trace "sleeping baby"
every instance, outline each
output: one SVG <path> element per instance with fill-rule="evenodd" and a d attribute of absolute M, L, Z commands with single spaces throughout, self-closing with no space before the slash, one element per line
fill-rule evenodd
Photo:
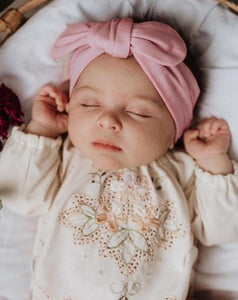
<path fill-rule="evenodd" d="M 31 287 L 33 300 L 89 300 L 94 299 L 113 300 L 182 300 L 187 299 L 192 269 L 197 253 L 195 240 L 207 245 L 221 244 L 238 239 L 237 199 L 238 187 L 238 164 L 230 160 L 227 154 L 230 142 L 230 130 L 225 120 L 212 117 L 189 129 L 193 114 L 193 110 L 200 93 L 196 79 L 184 62 L 187 47 L 179 34 L 169 26 L 155 21 L 135 23 L 129 17 L 105 22 L 75 24 L 68 27 L 55 42 L 52 53 L 55 58 L 71 53 L 69 66 L 70 82 L 69 96 L 58 88 L 50 85 L 42 86 L 35 98 L 30 122 L 20 127 L 15 127 L 2 152 L 0 162 L 1 175 L 0 194 L 4 206 L 26 216 L 40 215 L 34 250 L 34 274 Z M 183 135 L 185 150 L 173 147 Z"/>

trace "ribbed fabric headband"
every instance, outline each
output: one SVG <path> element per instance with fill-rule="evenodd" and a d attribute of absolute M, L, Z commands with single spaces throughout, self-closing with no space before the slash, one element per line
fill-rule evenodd
<path fill-rule="evenodd" d="M 76 83 L 79 76 L 88 64 L 93 60 L 104 53 L 119 58 L 126 58 L 133 55 L 136 60 L 144 71 L 160 95 L 168 109 L 175 123 L 176 129 L 175 141 L 181 136 L 185 128 L 189 126 L 193 116 L 193 109 L 200 92 L 197 82 L 189 68 L 183 62 L 186 55 L 186 46 L 183 40 L 177 32 L 169 26 L 165 24 L 153 21 L 149 22 L 136 23 L 130 18 L 123 18 L 121 19 L 114 19 L 108 22 L 86 23 L 79 23 L 69 26 L 59 37 L 56 41 L 53 47 L 52 52 L 53 57 L 56 58 L 68 53 L 72 52 L 69 68 L 70 78 L 70 92 Z"/>

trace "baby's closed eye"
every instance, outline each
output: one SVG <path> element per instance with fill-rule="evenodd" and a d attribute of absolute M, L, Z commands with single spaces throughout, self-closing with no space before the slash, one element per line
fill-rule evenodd
<path fill-rule="evenodd" d="M 149 118 L 152 116 L 150 114 L 138 111 L 132 111 L 128 110 L 126 111 L 129 115 L 131 115 L 129 114 L 134 115 L 138 117 L 145 118 Z"/>
<path fill-rule="evenodd" d="M 89 108 L 90 107 L 100 107 L 100 105 L 98 104 L 92 104 L 81 103 L 79 104 L 83 107 Z"/>

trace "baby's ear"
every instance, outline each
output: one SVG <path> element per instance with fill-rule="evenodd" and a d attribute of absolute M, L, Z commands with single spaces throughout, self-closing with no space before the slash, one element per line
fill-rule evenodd
<path fill-rule="evenodd" d="M 68 102 L 65 107 L 65 111 L 68 113 L 69 106 L 69 102 Z"/>
<path fill-rule="evenodd" d="M 69 95 L 69 80 L 64 80 L 66 81 L 61 82 L 61 85 L 60 83 L 59 89 L 66 94 Z"/>
<path fill-rule="evenodd" d="M 169 140 L 168 150 L 172 150 L 174 148 L 175 144 L 175 137 L 173 133 L 171 137 L 170 135 L 170 142 Z"/>
<path fill-rule="evenodd" d="M 172 143 L 169 147 L 169 148 L 171 151 L 174 147 L 174 143 Z"/>

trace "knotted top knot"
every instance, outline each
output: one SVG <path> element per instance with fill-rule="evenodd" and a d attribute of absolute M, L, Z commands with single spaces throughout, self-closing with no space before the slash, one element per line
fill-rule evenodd
<path fill-rule="evenodd" d="M 129 56 L 131 39 L 131 34 L 133 22 L 132 19 L 127 18 L 122 20 L 116 19 L 112 20 L 112 22 L 108 23 L 94 23 L 89 29 L 87 37 L 89 45 L 103 51 L 108 54 L 114 57 L 122 58 L 126 58 Z"/>

